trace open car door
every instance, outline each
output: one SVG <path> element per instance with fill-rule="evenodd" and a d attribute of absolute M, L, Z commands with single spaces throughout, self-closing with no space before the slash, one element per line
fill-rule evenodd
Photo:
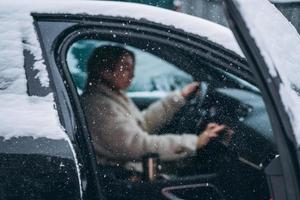
<path fill-rule="evenodd" d="M 299 162 L 300 154 L 299 150 L 300 138 L 300 56 L 300 36 L 296 30 L 279 11 L 276 7 L 266 0 L 225 0 L 225 8 L 229 23 L 241 47 L 256 78 L 263 95 L 271 121 L 275 139 L 277 144 L 279 155 L 264 166 L 266 174 L 268 178 L 271 199 L 300 199 L 300 174 Z"/>

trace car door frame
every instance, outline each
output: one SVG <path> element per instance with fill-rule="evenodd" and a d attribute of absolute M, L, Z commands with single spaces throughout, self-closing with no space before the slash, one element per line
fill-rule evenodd
<path fill-rule="evenodd" d="M 84 184 L 82 194 L 82 199 L 105 199 L 101 188 L 97 170 L 96 161 L 93 151 L 93 149 L 88 131 L 85 125 L 80 122 L 85 119 L 82 112 L 75 110 L 74 104 L 76 105 L 80 103 L 70 98 L 69 91 L 66 82 L 67 78 L 57 66 L 55 61 L 54 46 L 58 43 L 57 36 L 63 33 L 67 28 L 71 27 L 75 24 L 71 22 L 61 24 L 59 20 L 52 21 L 54 25 L 50 30 L 48 24 L 39 24 L 49 20 L 47 16 L 41 15 L 38 13 L 32 13 L 35 27 L 41 47 L 43 56 L 49 76 L 51 88 L 53 88 L 54 100 L 55 100 L 60 122 L 70 136 L 70 138 L 77 156 L 80 161 L 80 178 L 82 178 L 81 182 Z"/>
<path fill-rule="evenodd" d="M 275 80 L 269 73 L 267 65 L 260 53 L 259 48 L 255 45 L 255 41 L 250 35 L 249 31 L 238 9 L 232 0 L 225 0 L 225 9 L 226 15 L 229 20 L 229 24 L 248 61 L 250 67 L 257 80 L 258 87 L 260 88 L 267 110 L 269 114 L 275 138 L 280 156 L 282 171 L 285 183 L 286 195 L 287 199 L 300 199 L 300 192 L 299 188 L 300 184 L 299 173 L 299 165 L 297 151 L 297 145 L 293 133 L 292 127 L 290 123 L 289 118 L 283 106 L 279 93 L 278 94 L 279 89 L 278 86 L 281 80 Z"/>
<path fill-rule="evenodd" d="M 44 25 L 48 35 L 49 35 L 48 47 L 43 47 L 44 51 L 48 58 L 49 59 L 45 61 L 54 68 L 56 68 L 55 74 L 63 77 L 64 83 L 60 83 L 59 87 L 64 87 L 68 98 L 72 105 L 78 121 L 79 128 L 84 136 L 84 147 L 88 146 L 88 153 L 89 152 L 94 155 L 93 148 L 89 147 L 90 143 L 90 138 L 85 119 L 84 114 L 81 108 L 79 97 L 70 73 L 66 64 L 66 53 L 69 46 L 77 37 L 84 36 L 85 31 L 95 31 L 95 27 L 102 31 L 106 31 L 106 35 L 113 39 L 111 32 L 111 26 L 124 31 L 126 27 L 124 23 L 132 30 L 146 33 L 154 29 L 154 34 L 159 35 L 159 32 L 162 32 L 164 37 L 168 38 L 170 45 L 175 45 L 171 42 L 183 40 L 189 49 L 185 51 L 193 51 L 193 53 L 197 53 L 208 59 L 214 60 L 214 64 L 222 66 L 218 68 L 225 69 L 229 72 L 252 83 L 253 83 L 252 73 L 248 69 L 245 60 L 229 50 L 225 50 L 223 47 L 197 35 L 189 34 L 184 31 L 158 24 L 145 20 L 137 20 L 129 18 L 98 16 L 79 15 L 43 14 L 35 14 L 36 26 L 40 35 L 43 31 L 39 23 L 44 22 L 57 22 L 57 29 L 56 33 L 51 33 L 52 29 L 49 25 Z M 93 174 L 97 174 L 96 169 L 92 167 Z M 64 23 L 59 25 L 60 20 Z M 61 103 L 63 102 L 58 102 L 58 107 Z M 206 52 L 212 52 L 209 54 Z"/>

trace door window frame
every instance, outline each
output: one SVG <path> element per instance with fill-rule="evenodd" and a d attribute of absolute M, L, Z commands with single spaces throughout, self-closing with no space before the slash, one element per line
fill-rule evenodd
<path fill-rule="evenodd" d="M 65 34 L 66 29 L 75 25 L 75 22 L 61 20 L 56 18 L 55 15 L 47 14 L 40 14 L 35 13 L 31 15 L 34 17 L 34 23 L 42 51 L 43 56 L 49 76 L 51 86 L 53 90 L 54 98 L 58 112 L 60 122 L 65 129 L 69 136 L 76 154 L 77 159 L 79 162 L 80 175 L 83 192 L 82 199 L 105 199 L 103 196 L 96 166 L 96 159 L 94 156 L 91 142 L 87 130 L 87 128 L 80 123 L 80 112 L 76 111 L 76 107 L 74 107 L 74 101 L 70 95 L 68 86 L 66 83 L 66 77 L 61 68 L 57 65 L 56 60 L 57 55 L 53 48 L 59 45 L 61 36 Z M 46 38 L 43 37 L 43 33 L 47 32 Z"/>
<path fill-rule="evenodd" d="M 230 51 L 225 49 L 219 45 L 209 41 L 205 38 L 191 34 L 185 33 L 184 31 L 175 29 L 175 28 L 153 23 L 145 20 L 135 20 L 128 18 L 98 16 L 76 15 L 59 15 L 61 14 L 50 15 L 46 14 L 37 16 L 36 20 L 43 20 L 53 22 L 74 23 L 74 25 L 67 27 L 56 37 L 54 43 L 46 54 L 54 60 L 53 67 L 57 68 L 64 83 L 64 85 L 72 106 L 72 110 L 75 114 L 78 125 L 77 129 L 81 130 L 85 141 L 81 142 L 78 148 L 87 148 L 88 153 L 91 154 L 90 162 L 94 162 L 92 169 L 92 174 L 97 175 L 95 164 L 95 154 L 91 145 L 89 133 L 77 91 L 68 68 L 66 60 L 67 52 L 71 44 L 80 38 L 98 39 L 99 38 L 114 41 L 113 33 L 123 37 L 134 36 L 139 39 L 155 41 L 161 44 L 166 44 L 180 48 L 181 51 L 191 54 L 196 54 L 205 60 L 208 67 L 213 67 L 222 69 L 250 82 L 254 83 L 253 77 L 247 66 L 245 59 Z M 156 54 L 149 49 L 149 53 Z M 169 61 L 167 62 L 174 63 Z"/>

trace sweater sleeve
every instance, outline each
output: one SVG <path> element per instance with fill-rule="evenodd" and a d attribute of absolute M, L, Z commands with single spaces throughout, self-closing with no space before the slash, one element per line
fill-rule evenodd
<path fill-rule="evenodd" d="M 147 109 L 143 110 L 143 114 L 144 120 L 146 124 L 147 130 L 150 133 L 156 132 L 156 130 L 158 130 L 164 125 L 172 119 L 173 117 L 180 109 L 185 103 L 185 99 L 178 93 L 180 92 L 174 92 L 170 94 L 165 98 L 150 105 Z"/>
<path fill-rule="evenodd" d="M 121 108 L 115 107 L 108 105 L 110 108 L 103 109 L 100 118 L 101 123 L 98 130 L 97 137 L 98 137 L 97 142 L 93 141 L 95 146 L 101 145 L 101 147 L 106 149 L 105 152 L 110 152 L 108 156 L 114 159 L 128 161 L 141 159 L 141 157 L 147 153 L 158 153 L 162 160 L 171 160 L 187 156 L 193 154 L 196 149 L 197 136 L 190 134 L 177 135 L 173 134 L 157 135 L 151 135 L 142 130 L 134 118 L 127 113 L 122 112 Z"/>

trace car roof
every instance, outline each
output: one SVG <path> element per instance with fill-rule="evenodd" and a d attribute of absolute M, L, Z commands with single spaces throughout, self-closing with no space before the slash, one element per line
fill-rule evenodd
<path fill-rule="evenodd" d="M 226 48 L 231 50 L 244 57 L 232 33 L 228 28 L 198 17 L 193 16 L 157 7 L 134 3 L 107 1 L 65 1 L 44 1 L 30 0 L 22 2 L 14 0 L 0 4 L 0 9 L 1 13 L 7 13 L 12 14 L 18 12 L 20 14 L 40 13 L 57 14 L 77 14 L 100 15 L 131 18 L 139 20 L 148 20 L 156 23 L 174 27 L 185 31 L 186 32 L 195 34 L 204 37 L 213 42 L 217 43 Z"/>

